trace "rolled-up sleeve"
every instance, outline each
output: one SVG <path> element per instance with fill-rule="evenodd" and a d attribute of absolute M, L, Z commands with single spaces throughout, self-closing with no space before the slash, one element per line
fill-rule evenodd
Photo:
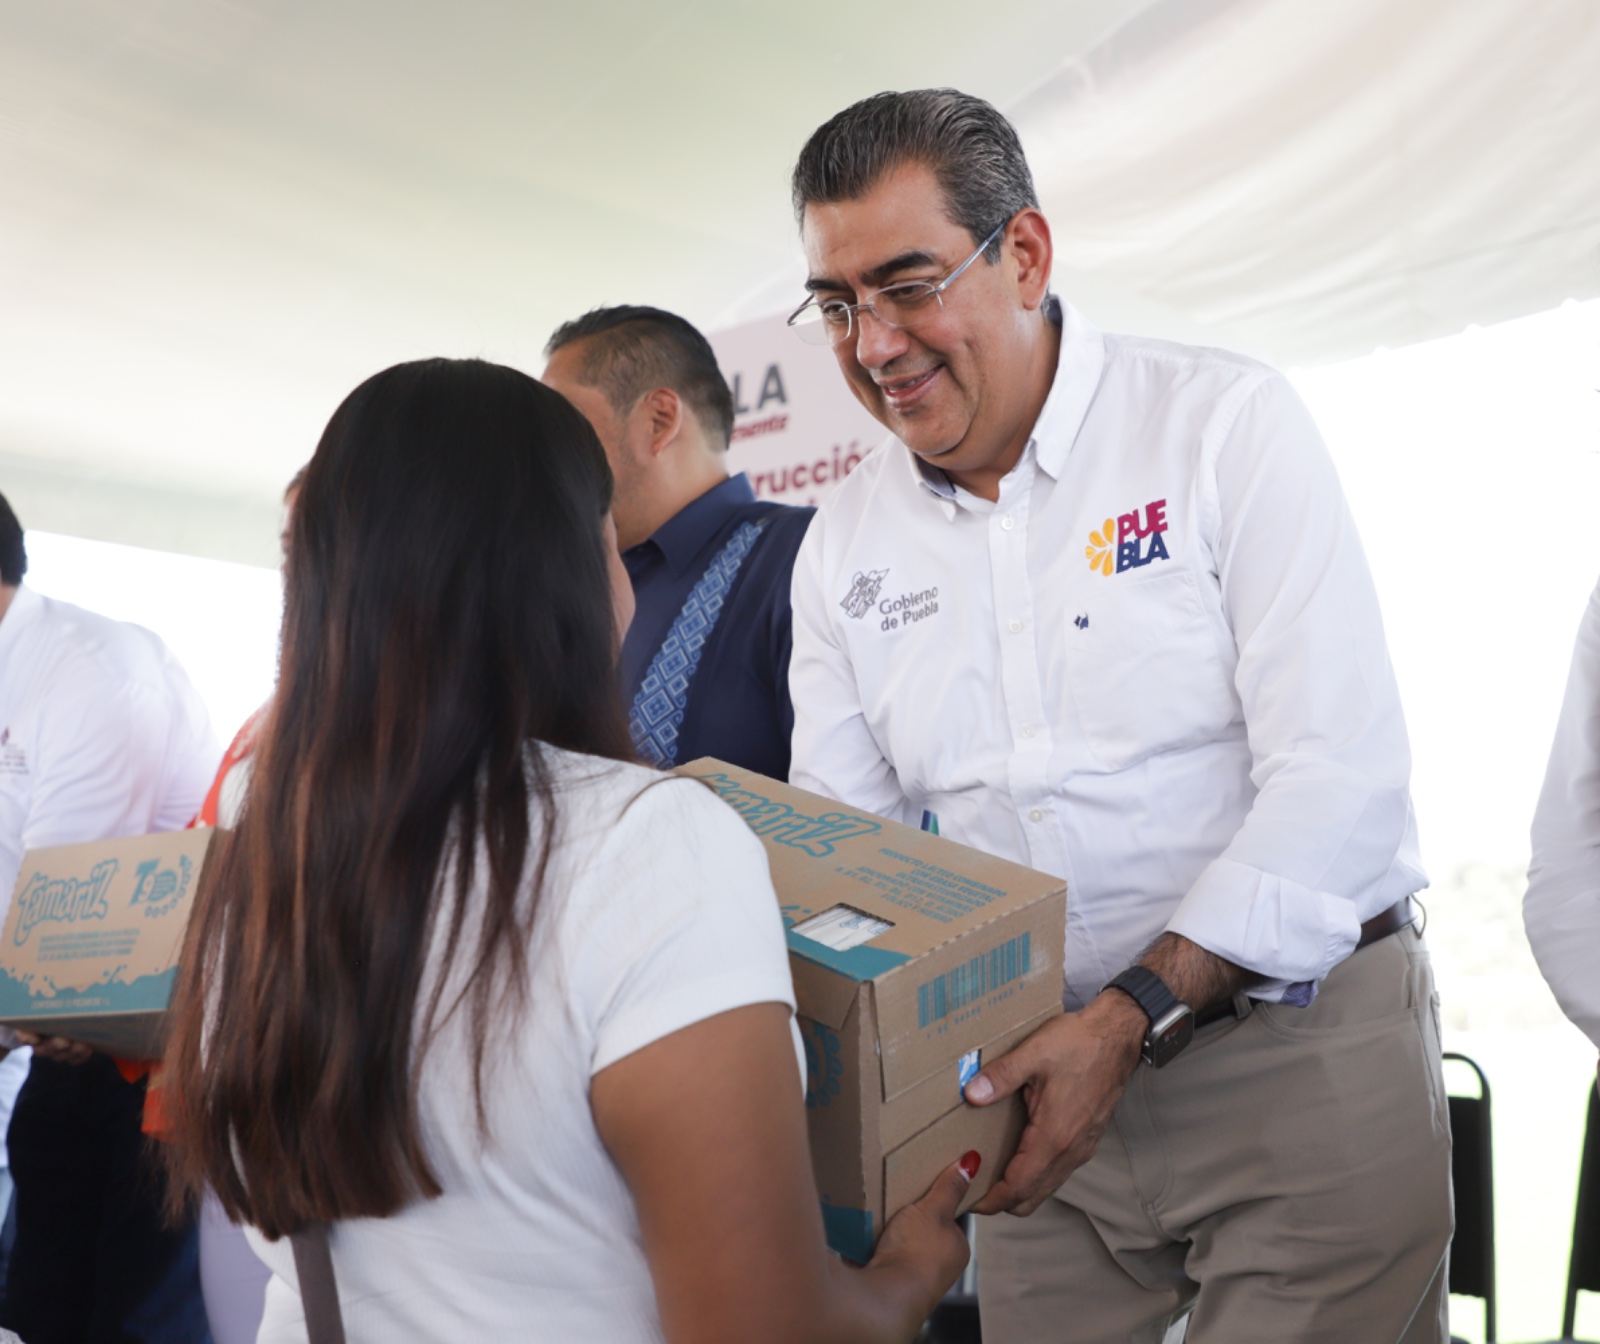
<path fill-rule="evenodd" d="M 1531 861 L 1524 910 L 1527 934 L 1540 969 L 1565 1014 L 1600 1047 L 1600 863 L 1600 587 L 1596 587 L 1580 625 L 1561 713 L 1531 832 Z"/>
<path fill-rule="evenodd" d="M 1263 997 L 1277 997 L 1288 984 L 1318 981 L 1355 949 L 1361 923 L 1427 883 L 1418 855 L 1409 791 L 1410 753 L 1396 681 L 1389 661 L 1376 592 L 1331 459 L 1307 411 L 1285 379 L 1270 375 L 1243 398 L 1235 414 L 1219 415 L 1206 448 L 1211 498 L 1202 500 L 1226 617 L 1238 651 L 1235 678 L 1250 747 L 1254 803 L 1231 841 L 1190 886 L 1168 928 L 1264 978 Z"/>

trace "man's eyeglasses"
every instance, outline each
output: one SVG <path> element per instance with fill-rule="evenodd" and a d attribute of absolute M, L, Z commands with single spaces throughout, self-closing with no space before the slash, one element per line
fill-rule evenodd
<path fill-rule="evenodd" d="M 940 281 L 909 281 L 891 285 L 871 293 L 859 303 L 848 303 L 842 300 L 809 298 L 786 321 L 804 341 L 817 345 L 837 345 L 851 337 L 859 322 L 858 314 L 868 310 L 881 322 L 890 327 L 908 330 L 942 309 L 942 294 L 1004 231 L 1009 220 L 1000 224 L 970 256 Z"/>

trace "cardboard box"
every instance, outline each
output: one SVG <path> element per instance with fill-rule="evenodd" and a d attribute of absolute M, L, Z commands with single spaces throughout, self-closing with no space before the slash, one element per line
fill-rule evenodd
<path fill-rule="evenodd" d="M 807 1106 L 810 1141 L 830 1246 L 852 1260 L 867 1261 L 888 1217 L 923 1194 L 942 1169 L 973 1148 L 984 1161 L 963 1208 L 977 1202 L 1004 1170 L 1026 1121 L 1021 1096 L 984 1109 L 965 1103 L 960 1088 L 980 1068 L 1061 1011 L 1066 892 L 1061 880 L 715 760 L 703 759 L 678 767 L 678 773 L 702 780 L 740 814 L 765 844 L 786 927 L 808 1072 Z"/>
<path fill-rule="evenodd" d="M 0 941 L 0 1024 L 74 1038 L 128 1059 L 159 1058 L 164 1045 L 165 1016 L 176 977 L 177 961 L 194 895 L 220 832 L 207 828 L 32 850 L 25 854 Z"/>

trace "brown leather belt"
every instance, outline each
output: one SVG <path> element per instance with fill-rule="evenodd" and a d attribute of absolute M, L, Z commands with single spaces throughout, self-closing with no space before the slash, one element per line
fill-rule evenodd
<path fill-rule="evenodd" d="M 1362 924 L 1355 951 L 1359 951 L 1396 933 L 1415 922 L 1416 912 L 1411 896 L 1407 896 Z M 1220 1020 L 1239 1016 L 1238 998 L 1230 998 L 1200 1011 L 1195 1016 L 1195 1027 L 1200 1028 Z"/>

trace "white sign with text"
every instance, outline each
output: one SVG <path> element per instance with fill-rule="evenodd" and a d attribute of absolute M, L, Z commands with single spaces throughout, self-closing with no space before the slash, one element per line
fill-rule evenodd
<path fill-rule="evenodd" d="M 811 346 L 800 340 L 779 315 L 707 335 L 734 397 L 735 422 L 730 449 L 730 468 L 747 473 L 758 497 L 795 505 L 817 505 L 888 433 L 850 393 L 830 348 Z"/>

